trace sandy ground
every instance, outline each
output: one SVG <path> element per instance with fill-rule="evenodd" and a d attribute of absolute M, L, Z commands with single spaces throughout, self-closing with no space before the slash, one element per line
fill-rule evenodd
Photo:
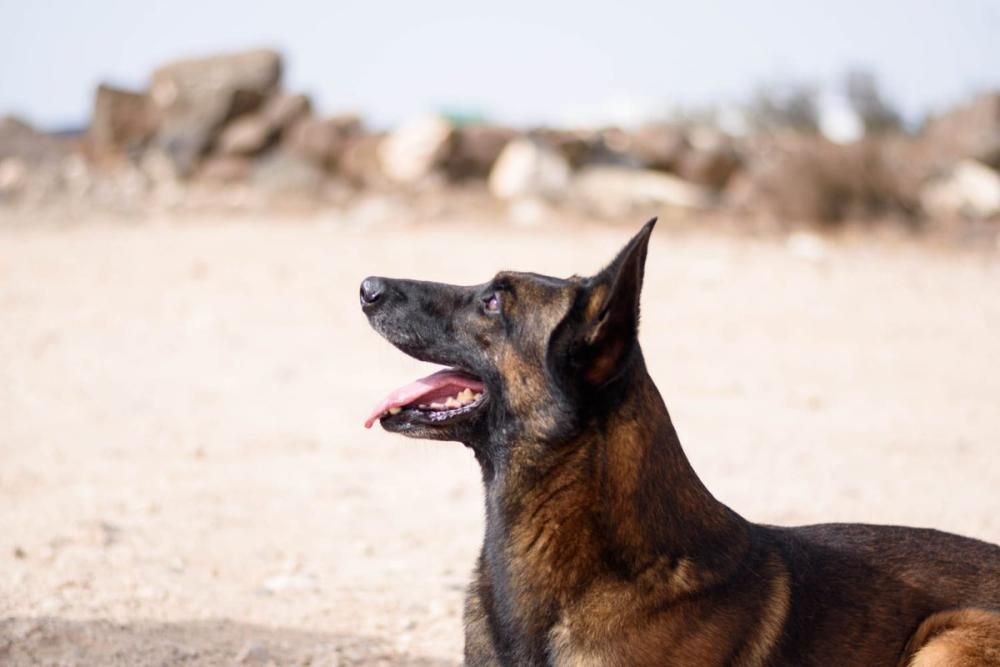
<path fill-rule="evenodd" d="M 67 230 L 0 231 L 0 665 L 172 665 L 176 664 L 453 665 L 461 659 L 461 593 L 481 538 L 481 493 L 473 457 L 459 444 L 415 442 L 361 427 L 366 412 L 385 392 L 427 369 L 388 346 L 369 329 L 357 306 L 357 282 L 372 273 L 478 283 L 502 267 L 564 275 L 597 269 L 634 230 L 629 227 L 400 226 L 359 228 L 321 220 L 286 224 L 244 222 L 86 226 Z M 695 466 L 716 495 L 753 520 L 790 524 L 842 520 L 928 525 L 1000 542 L 1000 262 L 995 253 L 948 250 L 913 241 L 743 239 L 660 228 L 653 239 L 644 300 L 643 348 Z"/>

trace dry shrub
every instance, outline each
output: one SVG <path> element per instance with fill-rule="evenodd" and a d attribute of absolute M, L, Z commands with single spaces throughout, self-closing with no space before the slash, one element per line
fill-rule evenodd
<path fill-rule="evenodd" d="M 746 149 L 748 168 L 726 193 L 730 203 L 749 212 L 791 220 L 833 224 L 845 221 L 893 217 L 912 219 L 918 210 L 915 192 L 900 175 L 896 164 L 906 159 L 906 142 L 903 138 L 882 140 L 866 139 L 846 145 L 836 144 L 817 136 L 797 135 L 754 140 Z"/>

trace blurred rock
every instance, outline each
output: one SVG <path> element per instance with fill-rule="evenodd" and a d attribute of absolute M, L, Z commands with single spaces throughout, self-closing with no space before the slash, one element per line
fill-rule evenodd
<path fill-rule="evenodd" d="M 700 129 L 690 133 L 690 149 L 682 153 L 675 164 L 675 172 L 684 179 L 717 190 L 723 189 L 731 177 L 741 167 L 741 160 L 730 138 L 718 131 L 707 129 Z"/>
<path fill-rule="evenodd" d="M 201 181 L 216 184 L 231 184 L 246 181 L 253 169 L 253 163 L 246 157 L 235 155 L 213 155 L 204 159 L 199 165 L 196 172 L 196 178 Z"/>
<path fill-rule="evenodd" d="M 489 189 L 494 196 L 500 199 L 510 200 L 524 198 L 538 198 L 550 200 L 557 200 L 563 198 L 570 183 L 571 170 L 568 161 L 558 152 L 548 145 L 536 140 L 525 138 L 519 138 L 508 143 L 500 154 L 489 175 Z"/>
<path fill-rule="evenodd" d="M 927 147 L 927 153 L 939 166 L 948 167 L 959 160 L 968 158 L 985 164 L 995 169 L 1000 169 L 1000 91 L 982 95 L 967 104 L 950 111 L 932 120 L 925 130 L 923 140 Z"/>
<path fill-rule="evenodd" d="M 456 129 L 452 147 L 445 161 L 444 168 L 450 179 L 458 181 L 469 179 L 486 179 L 506 144 L 519 135 L 515 130 L 503 127 L 484 125 L 466 125 Z"/>
<path fill-rule="evenodd" d="M 37 131 L 28 124 L 14 117 L 0 117 L 0 202 L 16 200 L 28 207 L 46 207 L 63 197 L 79 198 L 89 193 L 91 181 L 87 166 L 75 150 L 74 142 Z"/>
<path fill-rule="evenodd" d="M 90 125 L 87 134 L 88 147 L 98 158 L 125 154 L 142 148 L 151 137 L 156 129 L 156 111 L 149 96 L 144 93 L 115 88 L 104 83 L 97 87 Z"/>
<path fill-rule="evenodd" d="M 271 97 L 264 106 L 261 113 L 270 127 L 279 134 L 291 127 L 294 123 L 310 114 L 312 110 L 312 104 L 308 96 L 301 94 L 280 93 Z"/>
<path fill-rule="evenodd" d="M 252 155 L 260 152 L 266 148 L 274 136 L 273 130 L 262 114 L 255 113 L 242 115 L 226 126 L 219 138 L 217 144 L 219 152 L 224 155 Z"/>
<path fill-rule="evenodd" d="M 27 183 L 28 171 L 27 166 L 21 158 L 15 157 L 10 157 L 0 160 L 0 197 L 9 196 L 18 192 L 25 187 Z"/>
<path fill-rule="evenodd" d="M 327 118 L 318 118 L 311 116 L 302 117 L 290 127 L 283 140 L 283 149 L 309 160 L 324 169 L 332 170 L 337 167 L 349 142 L 363 133 L 363 127 L 359 117 L 351 113 Z"/>
<path fill-rule="evenodd" d="M 218 152 L 229 155 L 253 155 L 261 152 L 275 143 L 288 128 L 309 113 L 311 105 L 307 97 L 303 95 L 277 94 L 269 99 L 259 111 L 240 115 L 224 128 L 218 140 Z"/>
<path fill-rule="evenodd" d="M 389 186 L 393 183 L 382 170 L 382 165 L 379 155 L 379 149 L 382 144 L 383 136 L 364 134 L 346 139 L 337 164 L 337 172 L 347 180 L 351 185 L 361 188 L 381 189 Z"/>
<path fill-rule="evenodd" d="M 452 124 L 440 116 L 426 116 L 401 125 L 384 138 L 378 148 L 378 156 L 382 170 L 390 179 L 402 183 L 415 183 L 427 177 L 437 168 L 443 166 L 449 154 L 454 132 Z"/>
<path fill-rule="evenodd" d="M 714 200 L 709 191 L 701 186 L 688 182 L 676 176 L 652 170 L 640 170 L 617 166 L 593 166 L 582 169 L 574 179 L 572 191 L 576 202 L 584 208 L 608 216 L 618 216 L 628 214 L 638 209 L 659 208 L 665 207 L 692 210 L 702 210 L 711 206 Z"/>
<path fill-rule="evenodd" d="M 176 184 L 179 178 L 176 166 L 170 158 L 163 150 L 154 148 L 144 151 L 139 162 L 139 167 L 149 180 L 159 185 L 167 184 L 172 185 Z"/>
<path fill-rule="evenodd" d="M 659 123 L 641 126 L 634 132 L 625 134 L 621 145 L 617 149 L 632 155 L 639 161 L 640 165 L 646 168 L 673 172 L 678 170 L 678 166 L 690 146 L 683 130 L 673 125 Z"/>
<path fill-rule="evenodd" d="M 920 191 L 920 201 L 925 211 L 933 217 L 951 219 L 959 217 L 974 219 L 987 219 L 1000 216 L 1000 174 L 982 163 L 972 160 L 962 160 L 944 177 L 931 181 Z"/>
<path fill-rule="evenodd" d="M 0 160 L 11 158 L 17 158 L 28 168 L 44 162 L 53 163 L 61 160 L 70 153 L 70 144 L 66 141 L 39 131 L 20 119 L 10 116 L 0 117 Z"/>
<path fill-rule="evenodd" d="M 95 174 L 91 169 L 89 163 L 77 154 L 71 154 L 60 163 L 60 172 L 62 184 L 67 192 L 73 197 L 81 199 L 92 193 L 95 180 Z"/>
<path fill-rule="evenodd" d="M 199 159 L 213 143 L 226 122 L 242 114 L 256 110 L 278 88 L 282 70 L 281 56 L 272 50 L 255 50 L 240 53 L 203 58 L 181 60 L 159 68 L 152 75 L 151 97 L 160 117 L 160 123 L 155 140 L 171 156 L 182 175 L 189 175 Z"/>
<path fill-rule="evenodd" d="M 586 164 L 608 161 L 608 151 L 601 132 L 578 130 L 564 130 L 548 128 L 531 131 L 529 138 L 549 147 L 564 158 L 571 169 L 577 169 Z"/>

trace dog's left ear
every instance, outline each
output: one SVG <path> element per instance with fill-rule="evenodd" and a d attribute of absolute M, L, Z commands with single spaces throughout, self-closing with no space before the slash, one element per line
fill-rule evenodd
<path fill-rule="evenodd" d="M 584 381 L 597 388 L 615 377 L 636 344 L 639 318 L 640 296 L 649 239 L 657 219 L 653 218 L 637 233 L 604 270 L 591 278 L 583 313 L 583 325 L 578 342 Z"/>

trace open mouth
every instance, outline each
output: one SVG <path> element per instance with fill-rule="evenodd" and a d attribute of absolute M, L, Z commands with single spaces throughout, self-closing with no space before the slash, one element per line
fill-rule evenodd
<path fill-rule="evenodd" d="M 486 398 L 486 388 L 480 379 L 464 371 L 453 369 L 444 369 L 394 390 L 376 406 L 365 422 L 365 427 L 370 429 L 377 419 L 385 422 L 396 419 L 431 424 L 442 424 L 470 414 L 482 406 Z"/>

